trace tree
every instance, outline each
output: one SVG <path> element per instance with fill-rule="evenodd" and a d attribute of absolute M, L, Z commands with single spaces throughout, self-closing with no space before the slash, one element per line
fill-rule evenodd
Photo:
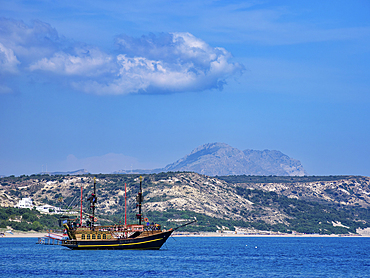
<path fill-rule="evenodd" d="M 3 220 L 8 220 L 8 216 L 6 212 L 2 211 L 0 211 L 0 219 Z"/>
<path fill-rule="evenodd" d="M 42 224 L 40 222 L 36 221 L 34 221 L 31 226 L 31 229 L 35 231 L 41 231 L 43 228 Z"/>

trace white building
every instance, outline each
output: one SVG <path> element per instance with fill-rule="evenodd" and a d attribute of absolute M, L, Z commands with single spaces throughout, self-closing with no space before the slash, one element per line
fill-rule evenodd
<path fill-rule="evenodd" d="M 53 206 L 48 204 L 45 204 L 40 206 L 34 206 L 31 198 L 22 198 L 15 207 L 18 208 L 23 208 L 34 209 L 32 208 L 36 207 L 36 210 L 42 213 L 45 213 L 50 214 L 48 213 L 59 214 L 65 213 L 74 214 L 78 214 L 78 212 L 73 211 L 67 211 L 58 207 Z"/>
<path fill-rule="evenodd" d="M 61 213 L 61 208 L 53 206 L 46 204 L 44 205 L 35 207 L 37 208 L 35 209 L 43 213 Z"/>
<path fill-rule="evenodd" d="M 22 198 L 15 207 L 20 208 L 27 208 L 32 209 L 33 207 L 33 203 L 31 198 Z"/>

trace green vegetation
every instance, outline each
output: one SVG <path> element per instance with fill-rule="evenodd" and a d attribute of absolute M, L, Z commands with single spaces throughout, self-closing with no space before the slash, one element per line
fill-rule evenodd
<path fill-rule="evenodd" d="M 37 231 L 42 231 L 48 229 L 59 229 L 58 221 L 58 217 L 53 215 L 41 214 L 37 210 L 24 209 L 12 208 L 10 207 L 6 208 L 0 207 L 0 228 L 7 229 L 5 228 L 10 227 L 15 230 L 24 231 L 28 231 L 32 230 Z"/>
<path fill-rule="evenodd" d="M 249 216 L 254 213 L 258 216 L 262 211 L 263 206 L 276 209 L 288 216 L 285 220 L 288 225 L 280 224 L 276 226 L 272 225 L 266 225 L 267 230 L 274 230 L 278 227 L 279 231 L 286 230 L 295 231 L 300 233 L 319 234 L 337 234 L 356 233 L 356 228 L 365 228 L 370 226 L 370 214 L 368 209 L 357 207 L 348 207 L 342 208 L 335 205 L 327 204 L 323 204 L 290 198 L 276 194 L 275 192 L 267 192 L 260 190 L 254 190 L 238 187 L 237 191 L 239 195 L 253 202 L 255 207 L 254 211 L 241 212 L 243 216 Z M 332 222 L 339 223 L 349 228 L 338 226 L 334 227 Z M 255 227 L 255 222 L 250 224 Z M 258 222 L 262 225 L 264 223 Z"/>

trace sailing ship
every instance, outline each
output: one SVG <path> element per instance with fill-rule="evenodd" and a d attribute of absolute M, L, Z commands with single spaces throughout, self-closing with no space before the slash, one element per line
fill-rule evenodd
<path fill-rule="evenodd" d="M 140 186 L 138 194 L 136 198 L 138 209 L 136 216 L 138 220 L 138 224 L 126 224 L 126 201 L 125 202 L 125 225 L 95 225 L 96 220 L 95 213 L 95 207 L 97 202 L 96 189 L 96 180 L 94 177 L 94 190 L 89 199 L 92 212 L 90 219 L 86 225 L 82 225 L 82 201 L 81 204 L 81 210 L 80 223 L 77 223 L 76 219 L 63 219 L 63 225 L 69 238 L 62 241 L 62 245 L 71 249 L 83 250 L 90 249 L 140 249 L 159 250 L 162 246 L 175 230 L 195 222 L 196 220 L 187 223 L 172 229 L 166 230 L 162 230 L 160 224 L 149 223 L 148 218 L 143 218 L 142 211 L 143 194 L 142 193 L 142 178 L 140 175 Z M 82 197 L 82 189 L 81 194 Z M 125 199 L 126 200 L 126 192 Z"/>

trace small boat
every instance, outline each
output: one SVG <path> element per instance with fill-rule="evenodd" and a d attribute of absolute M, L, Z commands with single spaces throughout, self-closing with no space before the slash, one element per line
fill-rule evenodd
<path fill-rule="evenodd" d="M 125 250 L 140 249 L 159 250 L 162 246 L 175 230 L 195 222 L 196 220 L 187 223 L 172 229 L 166 230 L 162 230 L 160 224 L 150 224 L 148 219 L 142 217 L 141 208 L 143 199 L 142 190 L 142 177 L 140 177 L 140 188 L 136 199 L 138 203 L 139 212 L 136 216 L 138 220 L 139 224 L 126 224 L 126 203 L 125 206 L 125 225 L 109 225 L 105 226 L 93 224 L 97 220 L 95 216 L 95 205 L 97 201 L 96 192 L 96 182 L 94 177 L 94 192 L 89 199 L 92 210 L 92 216 L 90 216 L 91 221 L 85 226 L 82 225 L 82 221 L 80 220 L 80 224 L 76 223 L 76 220 L 66 219 L 63 222 L 63 227 L 65 228 L 68 235 L 68 239 L 62 241 L 62 245 L 71 249 L 81 250 L 92 249 L 127 249 Z M 81 218 L 82 220 L 82 208 L 81 210 Z"/>

